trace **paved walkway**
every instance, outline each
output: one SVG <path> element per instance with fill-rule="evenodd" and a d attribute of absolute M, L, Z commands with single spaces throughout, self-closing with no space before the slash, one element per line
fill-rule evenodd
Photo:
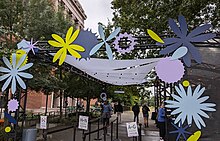
<path fill-rule="evenodd" d="M 128 111 L 122 114 L 122 123 L 119 124 L 119 139 L 122 141 L 133 141 L 133 138 L 129 138 L 127 137 L 126 124 L 128 122 L 132 122 L 133 120 L 133 113 L 129 111 Z M 155 121 L 149 120 L 149 128 L 142 128 L 142 141 L 159 141 L 159 137 L 158 136 L 159 134 L 157 129 L 155 126 L 154 122 Z M 70 129 L 56 133 L 50 135 L 50 138 L 48 138 L 48 141 L 73 141 L 73 129 Z M 82 132 L 81 130 L 77 130 L 76 133 L 76 141 L 83 141 L 82 138 Z M 95 133 L 91 135 L 91 139 L 90 141 L 94 141 L 94 140 L 96 137 L 97 133 Z M 140 116 L 139 122 L 143 124 L 143 120 L 142 113 L 140 113 L 139 118 Z M 92 131 L 97 129 L 97 125 L 95 124 L 91 126 Z M 114 132 L 114 138 L 112 139 L 115 139 L 115 134 L 116 130 L 115 125 L 113 130 Z M 100 139 L 101 137 L 103 141 L 103 133 L 101 130 L 100 135 Z M 107 141 L 111 141 L 111 140 L 110 136 L 107 136 Z M 116 116 L 114 115 L 113 114 L 112 119 L 115 119 Z M 88 135 L 85 141 L 89 141 Z M 108 133 L 110 133 L 110 127 L 108 130 Z"/>

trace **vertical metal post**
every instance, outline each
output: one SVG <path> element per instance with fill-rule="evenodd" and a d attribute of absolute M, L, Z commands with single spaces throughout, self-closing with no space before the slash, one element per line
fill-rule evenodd
<path fill-rule="evenodd" d="M 139 128 L 140 126 L 139 131 L 139 141 L 142 141 L 142 136 L 141 132 L 142 128 L 142 124 L 139 124 Z"/>
<path fill-rule="evenodd" d="M 99 134 L 100 124 L 100 117 L 98 120 L 98 126 L 97 137 L 93 140 L 101 140 L 103 139 L 99 138 Z"/>
<path fill-rule="evenodd" d="M 118 116 L 116 122 L 116 139 L 118 139 L 118 135 L 119 133 L 118 134 L 119 129 L 118 128 L 118 122 L 119 124 L 118 120 Z"/>
<path fill-rule="evenodd" d="M 76 126 L 74 124 L 73 129 L 73 141 L 75 141 L 76 135 Z"/>
<path fill-rule="evenodd" d="M 91 125 L 92 123 L 90 121 L 89 126 L 89 132 L 91 132 Z M 91 140 L 91 134 L 89 134 L 89 141 Z"/>
<path fill-rule="evenodd" d="M 84 132 L 86 131 L 84 129 L 82 132 L 83 141 L 87 140 L 86 139 L 86 136 Z"/>
<path fill-rule="evenodd" d="M 60 120 L 62 117 L 62 90 L 60 90 Z M 62 68 L 60 66 L 60 80 L 62 80 Z"/>
<path fill-rule="evenodd" d="M 107 128 L 107 126 L 104 126 L 104 141 L 106 141 Z"/>
<path fill-rule="evenodd" d="M 113 141 L 113 122 L 111 122 L 111 141 Z"/>

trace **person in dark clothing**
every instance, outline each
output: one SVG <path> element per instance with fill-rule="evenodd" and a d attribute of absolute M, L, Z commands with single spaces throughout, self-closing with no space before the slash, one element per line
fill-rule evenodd
<path fill-rule="evenodd" d="M 150 110 L 148 106 L 147 105 L 146 103 L 142 108 L 143 118 L 144 116 L 144 122 L 145 128 L 148 127 L 149 127 L 148 122 L 149 116 L 149 112 Z"/>
<path fill-rule="evenodd" d="M 134 123 L 136 120 L 137 117 L 137 123 L 139 123 L 139 115 L 140 109 L 138 105 L 138 103 L 136 103 L 132 108 L 132 110 L 134 114 Z"/>
<path fill-rule="evenodd" d="M 119 123 L 121 123 L 121 115 L 123 112 L 123 107 L 120 102 L 120 100 L 117 105 L 114 105 L 114 111 L 115 109 L 114 113 L 117 114 L 118 120 L 119 118 Z"/>
<path fill-rule="evenodd" d="M 157 119 L 158 123 L 157 122 L 158 126 L 160 135 L 160 140 L 163 141 L 165 140 L 166 129 L 165 128 L 165 112 L 164 103 L 161 103 L 161 105 L 158 111 L 158 115 Z"/>

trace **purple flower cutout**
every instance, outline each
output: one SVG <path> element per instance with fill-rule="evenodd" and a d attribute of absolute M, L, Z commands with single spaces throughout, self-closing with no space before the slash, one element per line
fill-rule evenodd
<path fill-rule="evenodd" d="M 134 45 L 136 45 L 136 41 L 135 43 L 136 38 L 132 37 L 132 35 L 125 32 L 124 34 L 120 33 L 119 36 L 117 36 L 115 41 L 112 43 L 116 46 L 113 47 L 118 50 L 116 51 L 123 54 L 128 53 L 134 49 Z M 119 42 L 122 38 L 128 38 L 128 39 L 130 42 L 130 44 L 125 48 L 120 47 Z"/>
<path fill-rule="evenodd" d="M 191 56 L 197 63 L 201 63 L 202 62 L 202 58 L 198 50 L 193 44 L 193 43 L 197 42 L 201 42 L 206 41 L 215 37 L 216 35 L 217 34 L 209 33 L 203 33 L 207 30 L 213 26 L 210 24 L 205 24 L 198 27 L 193 30 L 192 32 L 188 33 L 188 29 L 186 21 L 184 17 L 185 16 L 180 15 L 179 17 L 178 15 L 179 27 L 177 24 L 174 20 L 170 18 L 169 21 L 169 25 L 173 31 L 177 36 L 176 38 L 168 38 L 164 39 L 165 44 L 156 43 L 158 44 L 167 46 L 166 48 L 160 51 L 160 54 L 168 54 L 173 52 L 180 47 L 184 46 L 187 47 L 188 51 L 185 56 L 181 57 L 183 58 L 183 62 L 189 67 L 191 66 Z"/>
<path fill-rule="evenodd" d="M 17 44 L 18 48 L 18 49 L 22 49 L 26 51 L 28 54 L 31 49 L 33 53 L 35 56 L 35 49 L 39 49 L 35 46 L 38 42 L 38 41 L 34 43 L 33 42 L 33 37 L 30 42 L 25 40 L 24 38 L 20 43 Z"/>

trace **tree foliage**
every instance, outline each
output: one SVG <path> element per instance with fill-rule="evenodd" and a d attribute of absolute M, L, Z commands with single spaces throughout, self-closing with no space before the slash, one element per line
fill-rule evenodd
<path fill-rule="evenodd" d="M 186 17 L 187 21 L 189 22 L 190 28 L 194 28 L 194 27 L 206 22 L 211 23 L 216 30 L 220 23 L 219 17 L 220 9 L 220 0 L 199 0 L 201 1 L 195 0 L 123 0 L 125 1 L 119 0 L 112 0 L 112 8 L 114 11 L 114 16 L 113 20 L 115 26 L 120 26 L 123 30 L 127 32 L 140 33 L 146 33 L 146 29 L 151 29 L 159 33 L 163 31 L 167 30 L 167 24 L 168 18 L 172 18 L 176 19 L 179 14 L 181 14 Z"/>

